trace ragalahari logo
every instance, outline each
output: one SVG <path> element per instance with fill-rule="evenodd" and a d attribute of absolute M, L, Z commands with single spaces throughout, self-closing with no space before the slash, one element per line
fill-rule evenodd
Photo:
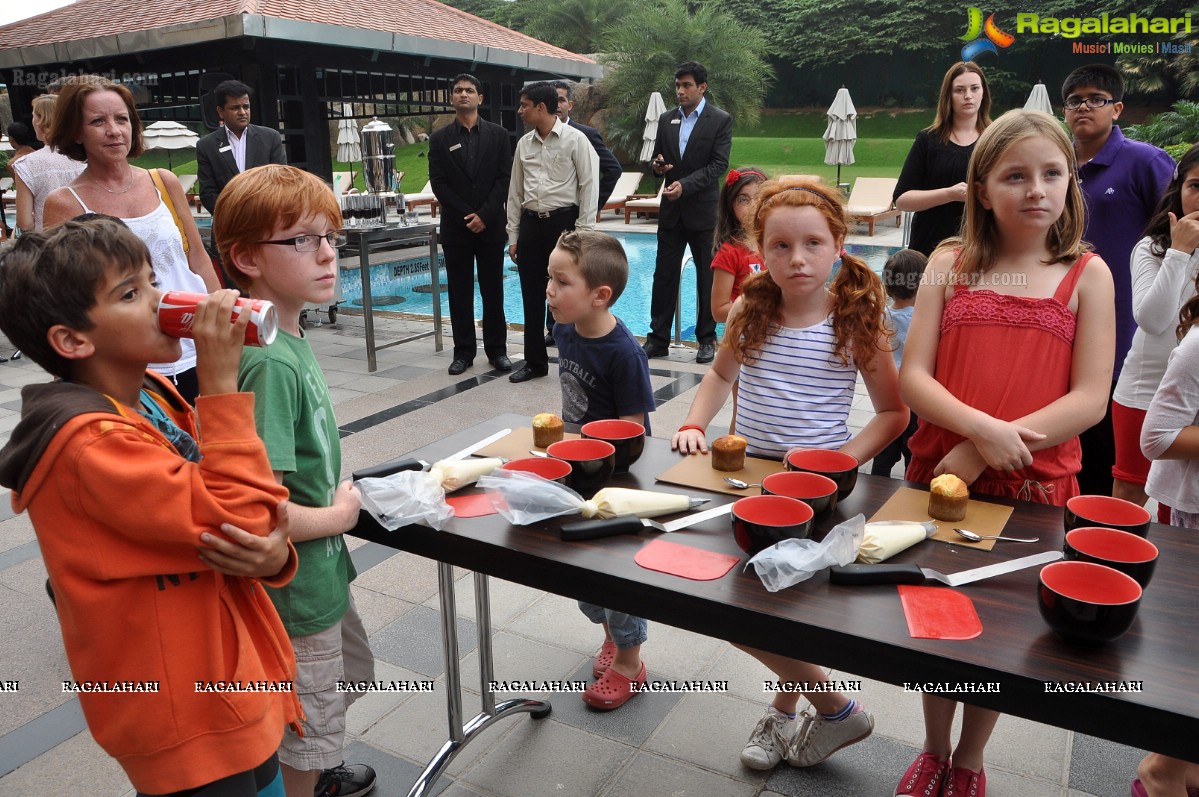
<path fill-rule="evenodd" d="M 1015 41 L 1014 36 L 999 29 L 994 20 L 994 14 L 989 15 L 984 23 L 981 8 L 971 6 L 967 8 L 968 21 L 966 34 L 959 38 L 968 43 L 962 47 L 961 54 L 962 60 L 967 62 L 976 60 L 978 56 L 986 52 L 998 55 L 998 48 L 1007 48 Z"/>

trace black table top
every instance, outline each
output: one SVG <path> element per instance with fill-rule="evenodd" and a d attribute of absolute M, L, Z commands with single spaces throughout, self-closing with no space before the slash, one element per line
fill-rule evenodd
<path fill-rule="evenodd" d="M 567 544 L 559 539 L 556 528 L 576 516 L 515 528 L 498 515 L 453 520 L 443 532 L 416 525 L 389 533 L 363 512 L 353 535 L 416 554 L 553 593 L 600 604 L 688 630 L 779 653 L 892 684 L 995 683 L 1000 691 L 946 696 L 1049 724 L 1199 762 L 1199 689 L 1195 688 L 1199 646 L 1199 594 L 1190 581 L 1199 570 L 1199 548 L 1187 530 L 1154 524 L 1149 535 L 1161 552 L 1156 571 L 1130 632 L 1106 646 L 1090 649 L 1065 642 L 1045 624 L 1037 608 L 1038 567 L 1030 568 L 958 588 L 974 603 L 984 631 L 972 641 L 911 638 L 895 586 L 830 586 L 826 572 L 778 593 L 768 593 L 733 541 L 729 517 L 715 518 L 667 536 L 673 542 L 742 557 L 742 563 L 717 581 L 695 581 L 644 569 L 633 562 L 636 551 L 660 534 L 653 531 Z M 893 558 L 951 573 L 1047 550 L 1061 550 L 1063 509 L 986 497 L 1015 507 L 1005 531 L 1011 536 L 1040 536 L 1037 544 L 1000 544 L 990 552 L 931 541 L 919 544 Z M 692 494 L 701 493 L 653 480 L 678 460 L 667 440 L 648 438 L 644 453 L 630 474 L 614 477 L 610 485 Z M 857 486 L 817 533 L 862 512 L 868 519 L 903 482 L 860 473 Z M 529 425 L 527 417 L 507 413 L 408 454 L 431 462 L 501 429 Z M 1049 691 L 1045 684 L 1106 684 L 1139 682 L 1141 691 Z M 730 495 L 708 493 L 712 506 L 734 500 Z"/>

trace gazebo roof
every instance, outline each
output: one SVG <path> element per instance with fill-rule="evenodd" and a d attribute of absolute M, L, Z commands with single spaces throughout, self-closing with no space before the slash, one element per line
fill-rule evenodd
<path fill-rule="evenodd" d="M 0 28 L 0 68 L 40 66 L 149 51 L 239 37 L 252 37 L 428 56 L 586 77 L 600 77 L 603 69 L 591 59 L 551 45 L 433 0 L 174 0 L 80 0 L 76 3 Z"/>

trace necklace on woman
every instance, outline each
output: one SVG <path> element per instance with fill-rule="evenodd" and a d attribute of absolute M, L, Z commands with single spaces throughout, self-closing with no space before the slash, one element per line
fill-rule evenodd
<path fill-rule="evenodd" d="M 113 190 L 108 188 L 103 185 L 92 176 L 89 171 L 85 172 L 85 176 L 93 183 L 104 191 L 110 194 L 126 194 L 131 189 L 134 178 L 134 171 L 132 166 L 129 167 L 129 179 L 127 184 L 123 190 Z"/>

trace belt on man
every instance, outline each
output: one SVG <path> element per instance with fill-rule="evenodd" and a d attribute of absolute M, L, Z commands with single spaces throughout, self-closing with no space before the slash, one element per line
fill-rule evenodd
<path fill-rule="evenodd" d="M 545 219 L 567 213 L 578 214 L 578 205 L 573 205 L 550 210 L 543 210 L 539 211 L 528 209 L 522 209 L 522 215 L 528 218 Z"/>

